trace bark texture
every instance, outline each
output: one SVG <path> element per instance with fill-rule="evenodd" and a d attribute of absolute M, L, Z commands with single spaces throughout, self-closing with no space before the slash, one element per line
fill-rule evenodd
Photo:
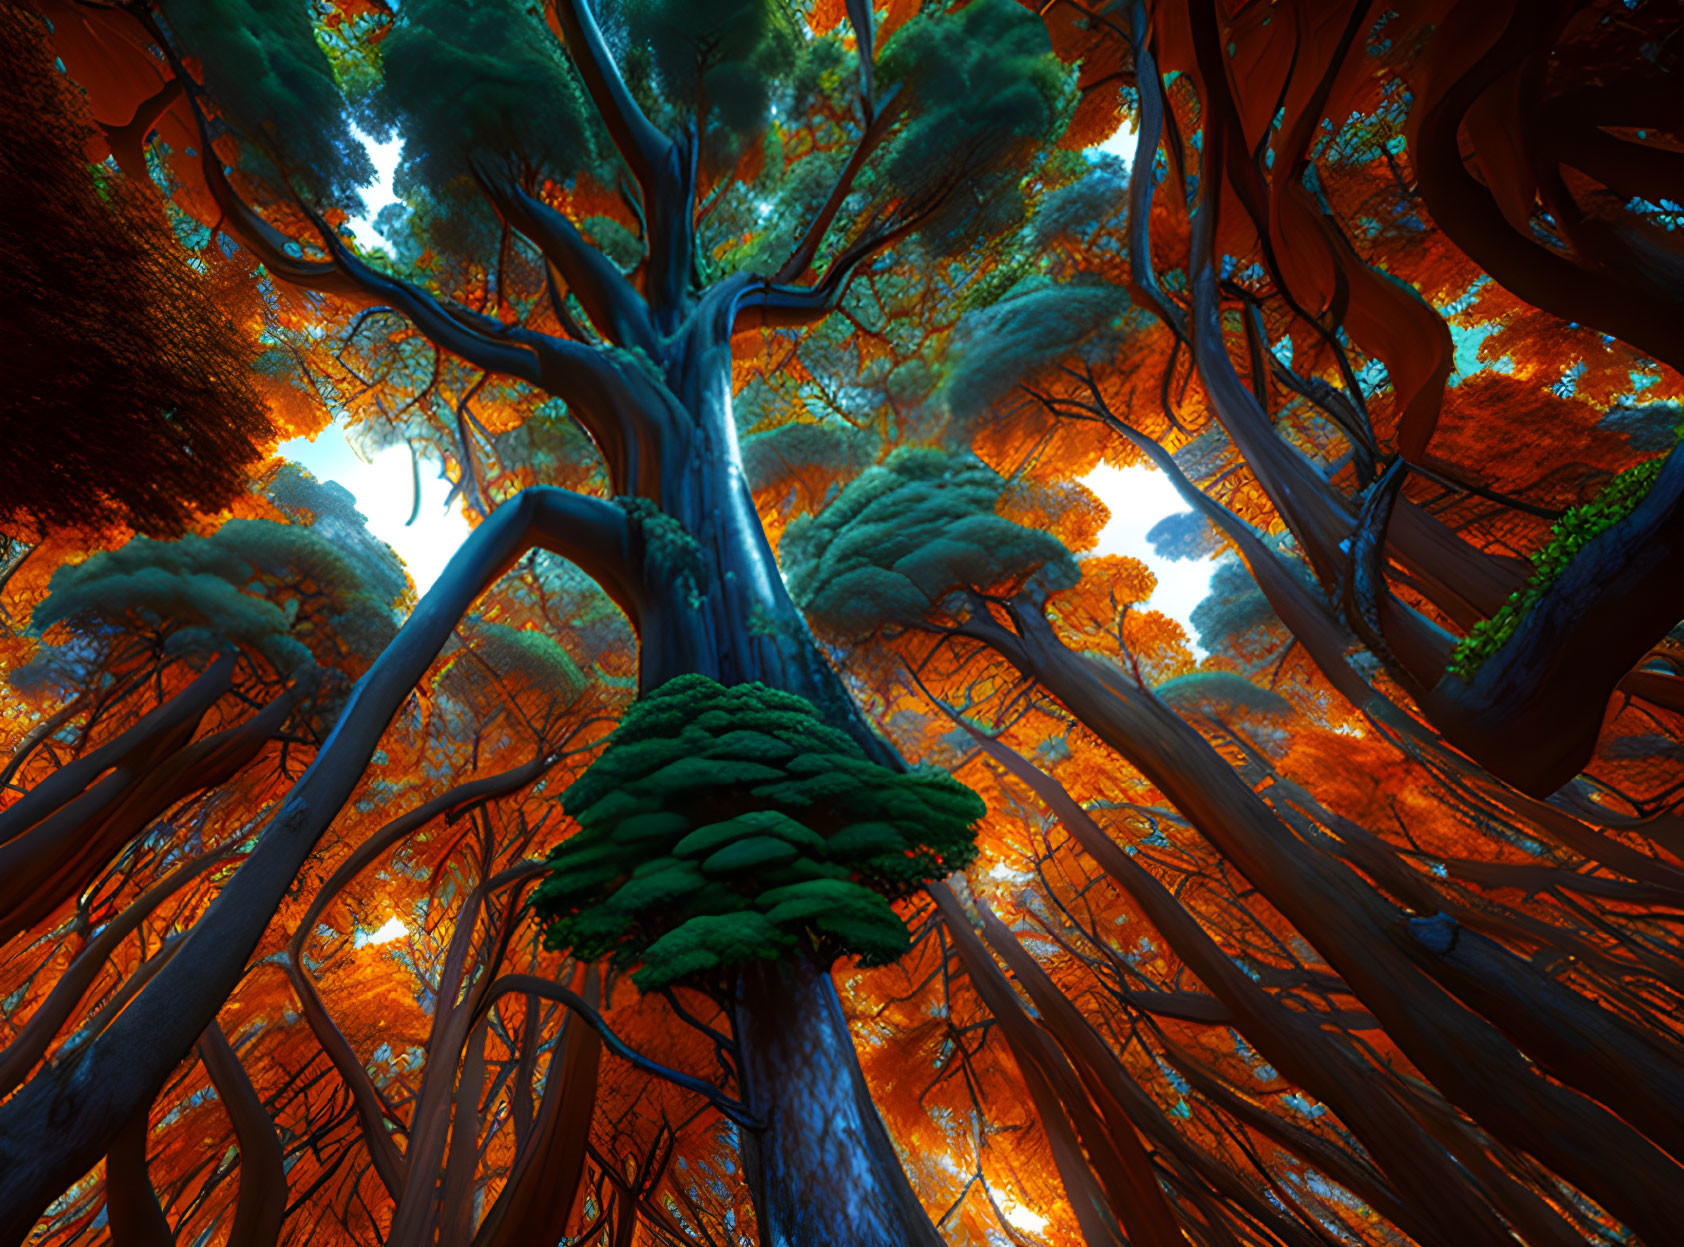
<path fill-rule="evenodd" d="M 765 1127 L 743 1149 L 761 1220 L 760 1239 L 764 1247 L 940 1247 L 943 1242 L 911 1188 L 861 1074 L 836 989 L 828 973 L 803 958 L 759 967 L 742 974 L 735 1017 L 747 1103 Z"/>

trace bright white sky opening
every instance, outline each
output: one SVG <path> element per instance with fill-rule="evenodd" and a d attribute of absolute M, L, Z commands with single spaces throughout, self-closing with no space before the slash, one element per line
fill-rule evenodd
<path fill-rule="evenodd" d="M 375 930 L 364 934 L 360 932 L 352 939 L 355 947 L 375 946 L 391 942 L 404 937 L 409 933 L 406 925 L 396 916 L 392 916 L 381 926 Z"/>
<path fill-rule="evenodd" d="M 414 524 L 407 524 L 414 504 L 410 455 L 404 446 L 389 448 L 366 461 L 352 449 L 341 426 L 336 423 L 311 442 L 302 438 L 283 443 L 278 453 L 306 467 L 319 480 L 334 480 L 353 494 L 371 532 L 402 557 L 419 593 L 426 593 L 470 530 L 458 507 L 443 508 L 449 485 L 438 477 L 436 466 L 422 464 L 421 503 Z M 1196 656 L 1203 657 L 1188 616 L 1206 595 L 1214 565 L 1210 560 L 1170 560 L 1158 556 L 1144 536 L 1162 518 L 1188 509 L 1162 474 L 1147 466 L 1119 468 L 1105 464 L 1084 479 L 1112 514 L 1093 554 L 1126 554 L 1143 560 L 1157 578 L 1157 586 L 1148 606 L 1183 623 Z M 358 132 L 378 172 L 378 180 L 364 192 L 365 213 L 348 222 L 361 246 L 388 248 L 374 228 L 373 220 L 383 208 L 398 201 L 391 183 L 403 143 L 400 135 L 382 143 Z M 1125 123 L 1111 138 L 1087 151 L 1093 160 L 1105 154 L 1127 161 L 1132 153 L 1134 130 Z"/>

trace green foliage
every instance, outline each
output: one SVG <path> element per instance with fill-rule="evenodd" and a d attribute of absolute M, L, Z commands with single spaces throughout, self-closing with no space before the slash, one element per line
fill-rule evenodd
<path fill-rule="evenodd" d="M 531 719 L 541 720 L 555 709 L 573 704 L 586 688 L 586 678 L 567 651 L 548 633 L 476 619 L 466 630 L 467 652 L 458 650 L 439 684 L 439 692 L 452 699 L 481 723 L 488 722 L 498 709 L 512 704 Z"/>
<path fill-rule="evenodd" d="M 698 602 L 708 580 L 708 569 L 697 541 L 679 521 L 663 512 L 654 501 L 634 496 L 622 496 L 614 500 L 627 514 L 643 542 L 645 563 L 653 580 L 671 584 L 693 603 Z"/>
<path fill-rule="evenodd" d="M 1107 223 L 1118 220 L 1126 211 L 1129 193 L 1129 169 L 1126 163 L 1107 154 L 1075 180 L 1049 193 L 1039 205 L 1030 226 L 1032 243 L 1038 248 L 1061 236 L 1083 238 Z"/>
<path fill-rule="evenodd" d="M 1042 369 L 1068 359 L 1086 345 L 1113 352 L 1130 323 L 1130 301 L 1126 290 L 1105 283 L 1061 284 L 1033 276 L 994 301 L 965 312 L 954 331 L 942 392 L 952 413 L 966 425 L 985 417 L 994 403 Z"/>
<path fill-rule="evenodd" d="M 1199 644 L 1210 653 L 1248 663 L 1256 660 L 1255 651 L 1260 647 L 1266 652 L 1272 650 L 1285 634 L 1280 621 L 1243 562 L 1230 555 L 1215 562 L 1208 595 L 1191 611 L 1190 620 L 1198 636 Z"/>
<path fill-rule="evenodd" d="M 1281 716 L 1291 713 L 1291 703 L 1272 690 L 1266 689 L 1235 673 L 1224 671 L 1198 671 L 1174 678 L 1156 686 L 1153 691 L 1164 701 L 1177 709 L 1194 710 L 1210 707 L 1224 713 L 1238 712 L 1270 716 Z"/>
<path fill-rule="evenodd" d="M 1574 557 L 1598 536 L 1633 513 L 1655 482 L 1665 461 L 1664 457 L 1643 462 L 1614 476 L 1593 501 L 1568 510 L 1553 524 L 1551 540 L 1533 557 L 1533 573 L 1526 585 L 1514 592 L 1494 616 L 1475 625 L 1454 647 L 1446 672 L 1468 682 L 1474 679 L 1480 667 L 1508 641 L 1529 611 L 1538 604 Z"/>
<path fill-rule="evenodd" d="M 754 489 L 786 485 L 810 473 L 821 473 L 829 480 L 847 480 L 868 466 L 878 443 L 872 435 L 838 420 L 794 421 L 743 436 L 740 443 L 744 475 Z"/>
<path fill-rule="evenodd" d="M 983 463 L 930 448 L 903 447 L 853 481 L 818 515 L 800 517 L 789 525 L 779 549 L 792 597 L 819 625 L 845 636 L 867 635 L 885 622 L 917 620 L 951 590 L 968 586 L 990 588 L 1019 580 L 1043 568 L 1063 588 L 1079 578 L 1068 550 L 1051 534 L 1016 524 L 994 513 L 1006 482 Z"/>
<path fill-rule="evenodd" d="M 383 46 L 383 85 L 372 103 L 381 122 L 400 128 L 405 138 L 402 178 L 448 200 L 458 200 L 475 159 L 492 161 L 497 168 L 562 180 L 594 167 L 610 147 L 599 121 L 560 42 L 546 26 L 539 7 L 510 0 L 407 0 Z"/>
<path fill-rule="evenodd" d="M 885 41 L 875 71 L 880 98 L 896 87 L 913 92 L 913 118 L 891 146 L 882 167 L 883 180 L 899 194 L 915 197 L 936 188 L 949 189 L 942 209 L 924 230 L 925 242 L 941 252 L 955 250 L 1021 219 L 1017 181 L 1010 170 L 1033 148 L 1055 139 L 1067 122 L 1071 96 L 1069 76 L 1053 54 L 1044 21 L 1014 0 L 974 0 L 963 7 L 927 6 Z"/>
<path fill-rule="evenodd" d="M 969 863 L 975 852 L 972 825 L 985 811 L 976 795 L 942 771 L 895 772 L 870 761 L 852 738 L 824 722 L 815 707 L 798 697 L 754 683 L 725 687 L 701 675 L 676 678 L 633 703 L 598 760 L 568 789 L 562 801 L 581 829 L 549 855 L 550 873 L 533 897 L 549 946 L 639 969 L 633 979 L 645 991 L 800 949 L 821 960 L 852 954 L 866 964 L 886 964 L 906 950 L 908 933 L 888 902 Z"/>
<path fill-rule="evenodd" d="M 704 100 L 710 121 L 737 135 L 756 134 L 766 127 L 773 85 L 796 68 L 804 41 L 791 8 L 778 0 L 629 0 L 619 7 L 628 42 L 646 54 L 653 85 L 676 110 L 687 111 Z"/>
<path fill-rule="evenodd" d="M 390 642 L 396 631 L 391 599 L 371 594 L 363 570 L 327 538 L 307 527 L 235 518 L 209 537 L 189 536 L 173 542 L 137 537 L 118 549 L 98 553 L 81 563 L 58 568 L 30 621 L 36 633 L 73 620 L 81 633 L 151 633 L 162 641 L 166 654 L 199 657 L 236 649 L 262 657 L 281 678 L 316 680 L 324 675 L 317 668 L 348 668 L 356 674 Z M 85 643 L 73 638 L 60 654 L 53 645 L 11 677 L 20 688 L 52 677 L 85 650 Z"/>
<path fill-rule="evenodd" d="M 258 170 L 276 176 L 268 157 L 279 157 L 283 177 L 323 198 L 349 208 L 356 200 L 355 188 L 372 180 L 376 173 L 364 149 L 349 130 L 346 108 L 329 57 L 317 41 L 308 6 L 292 0 L 164 0 L 162 6 L 172 32 L 185 50 L 203 62 L 206 85 L 222 113 L 257 155 Z"/>

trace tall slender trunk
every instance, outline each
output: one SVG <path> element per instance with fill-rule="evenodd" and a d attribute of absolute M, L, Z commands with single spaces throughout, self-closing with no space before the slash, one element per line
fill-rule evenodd
<path fill-rule="evenodd" d="M 739 979 L 735 1016 L 745 1096 L 751 1112 L 765 1124 L 760 1132 L 745 1135 L 744 1162 L 760 1219 L 762 1247 L 940 1247 L 943 1242 L 911 1188 L 865 1084 L 835 987 L 826 971 L 804 958 L 754 967 Z"/>
<path fill-rule="evenodd" d="M 700 673 L 727 685 L 752 680 L 805 698 L 834 725 L 849 732 L 877 763 L 900 770 L 903 761 L 867 721 L 790 598 L 742 471 L 731 401 L 731 359 L 727 318 L 698 311 L 664 363 L 669 390 L 691 415 L 689 434 L 662 448 L 660 507 L 695 544 L 687 572 L 649 593 L 640 628 L 640 686 L 646 691 L 680 674 Z M 845 1243 L 861 1247 L 938 1247 L 942 1241 L 913 1193 L 864 1081 L 833 983 L 824 968 L 802 959 L 744 973 L 733 1005 L 743 1063 L 744 1095 L 765 1130 L 744 1134 L 743 1157 L 761 1222 L 761 1241 L 769 1247 L 813 1247 Z"/>

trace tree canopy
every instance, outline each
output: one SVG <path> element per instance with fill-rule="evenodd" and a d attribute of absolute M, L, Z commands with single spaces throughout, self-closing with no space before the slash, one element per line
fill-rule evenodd
<path fill-rule="evenodd" d="M 0 292 L 7 304 L 8 462 L 0 483 L 0 1245 L 941 1247 L 1664 1246 L 1684 1216 L 1684 575 L 1677 6 L 1664 0 L 1111 0 L 625 0 L 133 0 L 31 0 L 3 11 Z M 433 585 L 417 586 L 349 493 L 275 457 L 279 441 L 334 426 L 366 454 L 407 449 L 415 514 L 432 471 L 472 530 Z M 1100 465 L 1169 483 L 1181 502 L 1122 548 L 1110 523 L 1139 501 L 1096 489 Z M 1164 560 L 1209 571 L 1205 600 L 1178 619 L 1157 587 Z M 394 200 L 378 211 L 368 140 L 397 145 Z"/>

